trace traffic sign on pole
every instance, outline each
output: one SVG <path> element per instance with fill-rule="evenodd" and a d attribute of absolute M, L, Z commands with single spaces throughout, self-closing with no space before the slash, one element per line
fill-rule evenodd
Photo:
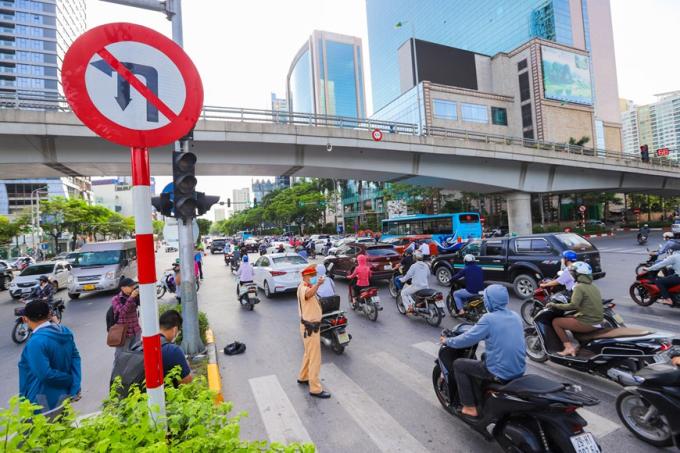
<path fill-rule="evenodd" d="M 579 210 L 581 213 L 585 213 L 587 209 L 585 205 L 581 205 L 579 208 Z"/>
<path fill-rule="evenodd" d="M 374 141 L 381 141 L 383 137 L 383 134 L 381 130 L 377 128 L 373 130 L 371 134 Z"/>
<path fill-rule="evenodd" d="M 194 127 L 202 109 L 203 93 L 200 77 L 194 65 L 179 45 L 152 29 L 128 23 L 113 23 L 94 28 L 77 38 L 65 55 L 62 67 L 62 83 L 67 100 L 77 117 L 88 127 L 101 137 L 118 144 L 130 147 L 138 272 L 145 373 L 149 407 L 154 420 L 164 424 L 165 405 L 158 309 L 155 293 L 156 274 L 151 205 L 149 147 L 166 145 L 184 136 Z"/>

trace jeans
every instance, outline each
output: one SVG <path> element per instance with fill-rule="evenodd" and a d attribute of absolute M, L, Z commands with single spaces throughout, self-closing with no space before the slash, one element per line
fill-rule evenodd
<path fill-rule="evenodd" d="M 463 309 L 465 303 L 470 299 L 478 295 L 479 294 L 469 292 L 465 288 L 457 290 L 453 293 L 453 297 L 455 302 L 456 307 L 459 311 Z"/>
<path fill-rule="evenodd" d="M 680 275 L 673 274 L 665 277 L 658 278 L 655 282 L 659 288 L 662 298 L 669 299 L 671 298 L 670 294 L 668 290 L 670 288 L 677 285 L 680 285 Z"/>
<path fill-rule="evenodd" d="M 405 285 L 401 291 L 402 301 L 406 307 L 413 308 L 415 302 L 414 301 L 412 295 L 418 291 L 427 287 L 423 286 L 415 285 Z"/>
<path fill-rule="evenodd" d="M 475 386 L 475 380 L 494 380 L 495 376 L 488 371 L 483 361 L 471 359 L 463 359 L 461 358 L 454 361 L 453 365 L 453 369 L 458 389 L 460 400 L 463 406 L 476 406 L 475 396 L 477 392 Z"/>

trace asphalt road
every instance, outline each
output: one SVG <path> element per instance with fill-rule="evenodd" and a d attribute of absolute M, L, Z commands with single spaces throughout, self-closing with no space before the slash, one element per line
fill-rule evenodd
<path fill-rule="evenodd" d="M 424 321 L 406 318 L 398 313 L 386 286 L 381 286 L 380 295 L 384 308 L 376 324 L 347 308 L 347 283 L 336 279 L 338 292 L 342 297 L 342 308 L 347 311 L 352 342 L 341 357 L 322 346 L 322 383 L 334 396 L 329 400 L 318 400 L 308 396 L 306 387 L 298 386 L 296 379 L 302 354 L 302 345 L 298 328 L 299 321 L 294 293 L 267 299 L 260 293 L 262 301 L 252 313 L 241 309 L 235 299 L 235 282 L 219 255 L 206 257 L 206 277 L 199 293 L 200 308 L 207 312 L 220 349 L 235 339 L 247 343 L 247 351 L 239 356 L 218 356 L 226 400 L 234 402 L 233 414 L 248 413 L 241 421 L 242 438 L 286 441 L 310 440 L 316 443 L 321 451 L 398 451 L 467 452 L 488 450 L 489 444 L 460 421 L 446 413 L 439 405 L 432 389 L 431 374 L 440 329 L 428 326 Z M 630 324 L 676 333 L 680 311 L 664 307 L 637 307 L 627 294 L 632 279 L 634 266 L 645 259 L 644 247 L 637 246 L 634 234 L 620 234 L 616 238 L 593 239 L 602 254 L 602 263 L 608 277 L 597 282 L 605 297 L 613 297 L 617 304 L 616 310 Z M 111 295 L 69 301 L 63 322 L 74 330 L 83 361 L 83 400 L 75 405 L 84 414 L 98 409 L 99 402 L 105 395 L 113 354 L 105 344 L 105 314 Z M 638 440 L 623 427 L 615 411 L 614 402 L 621 387 L 606 380 L 546 364 L 535 364 L 528 360 L 528 372 L 564 382 L 576 383 L 601 400 L 599 405 L 582 412 L 605 451 L 649 452 L 658 450 Z M 0 296 L 0 323 L 7 326 L 6 335 L 0 335 L 0 358 L 7 365 L 0 370 L 0 401 L 4 401 L 17 390 L 17 363 L 21 348 L 10 341 L 13 302 L 4 291 Z M 454 327 L 458 322 L 447 316 L 440 327 Z M 649 247 L 660 243 L 660 233 L 653 233 Z M 158 263 L 168 264 L 173 259 L 169 256 L 159 256 Z M 510 305 L 517 311 L 521 302 L 514 297 Z"/>

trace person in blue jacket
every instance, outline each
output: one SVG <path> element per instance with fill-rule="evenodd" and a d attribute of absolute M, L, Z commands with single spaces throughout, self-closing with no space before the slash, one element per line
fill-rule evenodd
<path fill-rule="evenodd" d="M 462 316 L 465 314 L 464 307 L 465 302 L 474 297 L 484 288 L 484 277 L 482 268 L 476 264 L 476 259 L 474 255 L 467 253 L 464 257 L 464 267 L 451 278 L 452 281 L 463 279 L 465 280 L 465 288 L 460 289 L 453 292 L 453 296 L 457 310 L 457 315 Z"/>
<path fill-rule="evenodd" d="M 73 333 L 65 326 L 50 321 L 50 308 L 46 301 L 36 300 L 26 304 L 24 318 L 32 332 L 23 351 L 18 365 L 19 371 L 19 394 L 35 404 L 42 406 L 41 412 L 46 412 L 59 406 L 67 398 L 77 398 L 81 389 L 81 361 L 79 353 L 74 341 Z"/>
<path fill-rule="evenodd" d="M 478 417 L 479 413 L 476 405 L 474 384 L 475 380 L 489 380 L 504 383 L 522 376 L 525 371 L 525 347 L 522 320 L 518 315 L 507 308 L 509 297 L 507 288 L 498 284 L 491 284 L 484 292 L 484 303 L 487 311 L 473 328 L 460 336 L 447 338 L 442 336 L 439 342 L 446 343 L 448 347 L 460 349 L 469 347 L 485 340 L 486 352 L 486 361 L 460 358 L 454 361 L 453 367 L 462 406 L 461 414 L 471 417 Z"/>

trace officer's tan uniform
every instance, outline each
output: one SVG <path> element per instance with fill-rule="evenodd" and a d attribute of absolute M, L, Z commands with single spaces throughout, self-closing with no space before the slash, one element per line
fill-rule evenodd
<path fill-rule="evenodd" d="M 305 336 L 305 327 L 300 322 L 300 331 L 303 338 L 304 350 L 304 354 L 301 367 L 298 378 L 301 381 L 309 381 L 309 389 L 310 393 L 318 393 L 322 392 L 322 388 L 319 377 L 321 362 L 320 339 L 320 333 L 318 332 Z M 322 310 L 316 294 L 309 299 L 305 299 L 305 293 L 310 286 L 301 281 L 297 291 L 298 303 L 299 314 L 305 321 L 312 322 L 320 322 L 322 315 Z"/>

